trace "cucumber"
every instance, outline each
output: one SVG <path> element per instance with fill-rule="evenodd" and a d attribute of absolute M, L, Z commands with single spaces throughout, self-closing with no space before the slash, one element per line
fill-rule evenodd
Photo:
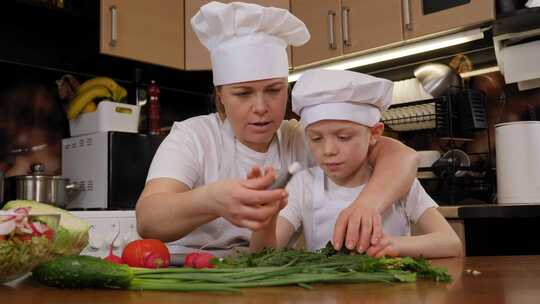
<path fill-rule="evenodd" d="M 39 282 L 45 285 L 54 287 L 78 289 L 85 288 L 127 288 L 134 277 L 133 271 L 126 265 L 120 265 L 109 262 L 102 259 L 90 256 L 65 256 L 42 264 L 35 268 L 32 273 L 32 277 Z"/>

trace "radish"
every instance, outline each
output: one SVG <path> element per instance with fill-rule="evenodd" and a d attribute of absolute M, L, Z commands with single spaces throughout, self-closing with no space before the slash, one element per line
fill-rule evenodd
<path fill-rule="evenodd" d="M 185 267 L 190 267 L 199 269 L 204 268 L 212 268 L 216 267 L 210 262 L 213 258 L 215 258 L 212 254 L 203 252 L 194 252 L 189 254 L 185 257 L 184 266 Z"/>
<path fill-rule="evenodd" d="M 125 263 L 122 258 L 118 256 L 113 253 L 113 245 L 119 235 L 119 233 L 117 233 L 115 237 L 112 241 L 109 247 L 109 255 L 104 258 L 106 260 L 113 263 L 118 264 L 125 264 Z"/>
<path fill-rule="evenodd" d="M 212 259 L 215 258 L 212 254 L 206 253 L 200 253 L 196 260 L 195 261 L 195 268 L 199 269 L 206 268 L 213 268 L 215 267 L 211 262 Z"/>

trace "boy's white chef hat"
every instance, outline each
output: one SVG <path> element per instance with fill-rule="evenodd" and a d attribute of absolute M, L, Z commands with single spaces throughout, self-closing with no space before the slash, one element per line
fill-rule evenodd
<path fill-rule="evenodd" d="M 214 85 L 219 85 L 273 78 L 288 77 L 288 64 L 287 45 L 300 46 L 309 40 L 310 35 L 304 23 L 288 11 L 283 9 L 239 2 L 225 4 L 218 2 L 210 2 L 200 8 L 199 12 L 191 19 L 191 24 L 200 41 L 209 49 L 211 57 Z"/>
<path fill-rule="evenodd" d="M 385 110 L 390 106 L 392 99 L 393 82 L 388 80 L 350 71 L 316 69 L 305 71 L 297 81 L 292 92 L 292 110 L 301 117 L 301 122 L 305 127 L 320 120 L 349 120 L 370 127 L 374 126 L 380 120 L 381 112 Z"/>

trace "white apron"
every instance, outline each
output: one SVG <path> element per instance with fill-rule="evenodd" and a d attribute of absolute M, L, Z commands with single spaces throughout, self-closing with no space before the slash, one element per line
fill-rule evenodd
<path fill-rule="evenodd" d="M 180 251 L 190 252 L 194 250 L 204 250 L 211 251 L 216 255 L 220 256 L 227 255 L 233 249 L 240 247 L 248 247 L 251 235 L 251 231 L 245 228 L 238 227 L 232 224 L 224 218 L 220 217 L 197 228 L 188 235 L 175 243 L 185 247 Z M 239 178 L 246 178 L 246 172 L 239 172 L 238 168 L 237 151 L 237 140 L 229 122 L 226 119 L 223 124 L 223 129 L 221 141 L 222 150 L 218 152 L 221 158 L 217 180 L 213 181 L 206 181 L 209 183 L 224 179 Z M 286 157 L 280 152 L 284 150 L 281 146 L 281 128 L 277 130 L 277 135 L 271 145 L 277 144 L 277 148 L 279 160 L 281 167 L 276 169 L 287 168 Z M 221 235 L 217 239 L 210 236 Z"/>
<path fill-rule="evenodd" d="M 328 198 L 325 189 L 325 176 L 324 171 L 320 168 L 316 168 L 313 183 L 313 193 L 312 212 L 307 212 L 307 216 L 305 219 L 305 226 L 306 249 L 310 251 L 318 250 L 326 245 L 328 241 L 332 240 L 335 224 L 338 217 L 341 211 L 349 206 L 354 201 L 355 197 L 345 200 L 340 200 L 333 197 L 331 201 Z M 410 235 L 410 227 L 409 220 L 406 214 L 404 203 L 400 201 L 395 203 L 382 214 L 383 230 L 386 234 L 397 236 L 406 235 Z M 360 193 L 361 189 L 359 189 L 358 194 Z"/>

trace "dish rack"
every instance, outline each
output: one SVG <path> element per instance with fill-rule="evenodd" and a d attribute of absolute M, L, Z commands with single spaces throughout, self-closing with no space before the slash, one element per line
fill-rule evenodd
<path fill-rule="evenodd" d="M 486 158 L 487 162 L 472 165 L 468 162 L 462 162 L 463 157 L 457 157 L 463 154 L 467 155 L 457 148 L 466 142 L 472 142 L 476 132 L 480 130 L 488 131 L 488 125 L 485 107 L 485 96 L 483 92 L 469 89 L 453 88 L 449 94 L 436 98 L 432 98 L 393 105 L 382 114 L 382 121 L 388 128 L 401 133 L 406 132 L 421 131 L 420 134 L 433 133 L 439 140 L 444 142 L 443 156 L 430 167 L 419 168 L 418 172 L 431 172 L 428 178 L 422 178 L 421 182 L 434 199 L 442 204 L 463 204 L 464 199 L 475 198 L 476 202 L 483 201 L 491 201 L 491 195 L 494 185 L 494 173 L 491 168 L 489 148 L 486 153 L 469 153 L 482 159 Z M 489 147 L 489 133 L 487 135 Z"/>
<path fill-rule="evenodd" d="M 417 101 L 404 104 L 400 104 L 390 108 L 382 113 L 382 119 L 383 123 L 395 131 L 408 131 L 430 129 L 436 128 L 437 109 L 433 100 L 423 101 Z"/>
<path fill-rule="evenodd" d="M 440 97 L 393 105 L 387 110 L 382 113 L 382 122 L 391 129 L 399 132 L 431 129 L 435 129 L 438 135 L 450 138 L 459 137 L 457 138 L 471 137 L 474 131 L 487 128 L 487 117 L 485 109 L 485 97 L 483 92 L 469 89 L 465 90 L 459 89 L 454 89 L 452 93 Z"/>

